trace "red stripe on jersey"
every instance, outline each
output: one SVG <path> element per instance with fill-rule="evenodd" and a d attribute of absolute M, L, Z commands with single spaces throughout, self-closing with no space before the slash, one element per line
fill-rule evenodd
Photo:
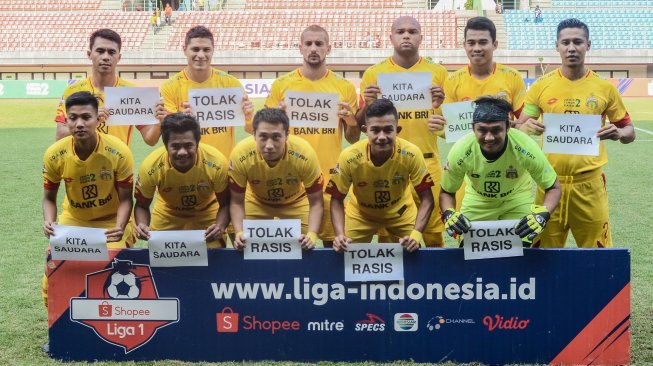
<path fill-rule="evenodd" d="M 230 178 L 229 179 L 229 188 L 239 193 L 245 193 L 246 189 L 246 187 L 242 187 Z"/>
<path fill-rule="evenodd" d="M 305 188 L 306 193 L 312 193 L 320 191 L 322 191 L 324 182 L 324 180 L 322 175 L 321 172 L 317 180 L 309 187 Z"/>
<path fill-rule="evenodd" d="M 152 198 L 148 198 L 143 195 L 138 188 L 136 188 L 134 196 L 136 200 L 139 204 L 140 205 L 145 207 L 149 207 L 152 201 Z"/>
<path fill-rule="evenodd" d="M 325 191 L 325 192 L 329 194 L 333 197 L 332 198 L 340 200 L 344 200 L 346 196 L 346 192 L 345 194 L 341 193 L 337 187 L 337 186 L 333 180 L 330 180 Z"/>
<path fill-rule="evenodd" d="M 52 182 L 47 179 L 44 178 L 44 189 L 46 190 L 53 191 L 58 189 L 60 185 L 60 183 L 56 183 Z"/>
<path fill-rule="evenodd" d="M 434 185 L 431 176 L 427 173 L 419 184 L 414 187 L 417 193 L 420 193 L 426 190 L 431 188 Z"/>
<path fill-rule="evenodd" d="M 621 121 L 613 122 L 613 124 L 619 128 L 622 128 L 626 126 L 631 123 L 631 119 L 628 113 L 627 112 L 623 119 L 619 120 Z"/>
<path fill-rule="evenodd" d="M 515 117 L 515 118 L 519 118 L 523 110 L 524 106 L 524 104 L 522 104 L 520 108 L 517 110 L 513 112 L 513 113 Z"/>
<path fill-rule="evenodd" d="M 230 197 L 230 192 L 228 187 L 221 192 L 216 192 L 216 197 L 218 200 L 218 202 L 222 202 L 228 200 Z"/>
<path fill-rule="evenodd" d="M 130 175 L 128 178 L 122 181 L 117 181 L 115 185 L 117 186 L 115 187 L 128 188 L 132 188 L 133 186 L 133 175 Z"/>

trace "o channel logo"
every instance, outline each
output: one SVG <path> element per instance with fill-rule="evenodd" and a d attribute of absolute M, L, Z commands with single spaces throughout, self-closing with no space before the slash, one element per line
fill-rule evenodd
<path fill-rule="evenodd" d="M 414 313 L 396 313 L 394 316 L 394 330 L 398 332 L 413 332 L 418 330 L 418 314 Z"/>

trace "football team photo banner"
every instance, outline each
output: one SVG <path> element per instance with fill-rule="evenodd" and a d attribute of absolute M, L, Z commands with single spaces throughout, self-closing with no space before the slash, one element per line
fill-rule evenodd
<path fill-rule="evenodd" d="M 479 362 L 486 364 L 619 365 L 630 363 L 630 252 L 626 249 L 523 249 L 524 256 L 467 261 L 461 248 L 403 251 L 403 280 L 347 282 L 343 270 L 347 254 L 327 249 L 304 251 L 302 260 L 244 260 L 243 253 L 230 249 L 209 249 L 207 267 L 152 267 L 147 249 L 109 249 L 110 259 L 98 262 L 52 261 L 48 265 L 48 309 L 50 357 L 67 361 L 108 361 L 171 360 L 223 362 L 230 361 L 344 362 L 412 360 L 416 362 Z M 395 253 L 381 246 L 361 256 L 389 259 Z M 342 347 L 315 347 L 319 344 L 338 344 Z"/>

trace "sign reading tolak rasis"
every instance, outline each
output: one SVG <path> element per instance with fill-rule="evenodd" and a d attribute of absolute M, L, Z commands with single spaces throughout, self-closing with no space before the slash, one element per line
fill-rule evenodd
<path fill-rule="evenodd" d="M 472 228 L 464 236 L 464 254 L 465 260 L 492 258 L 497 258 L 523 256 L 523 245 L 520 237 L 516 235 L 514 227 L 518 220 L 500 220 L 498 221 L 476 221 L 472 222 Z"/>
<path fill-rule="evenodd" d="M 105 96 L 106 100 L 105 107 L 109 113 L 109 117 L 106 123 L 108 125 L 143 125 L 158 124 L 159 122 L 156 117 L 155 112 L 156 105 L 160 98 L 159 91 L 157 87 L 109 87 L 105 89 Z"/>
<path fill-rule="evenodd" d="M 286 112 L 289 118 L 290 126 L 297 127 L 308 127 L 337 128 L 339 120 L 338 115 L 338 108 L 339 98 L 337 93 L 300 92 L 296 91 L 288 90 L 285 94 L 284 102 L 286 106 Z"/>
<path fill-rule="evenodd" d="M 432 85 L 432 77 L 431 73 L 421 72 L 413 73 L 386 73 L 378 75 L 378 83 L 381 90 L 381 97 L 392 101 L 398 110 L 423 110 L 432 108 L 432 101 L 430 89 Z"/>
<path fill-rule="evenodd" d="M 105 260 L 109 259 L 106 241 L 105 229 L 83 227 L 54 225 L 54 230 L 55 234 L 50 237 L 51 256 L 53 260 L 69 260 L 92 261 Z"/>
<path fill-rule="evenodd" d="M 242 110 L 243 92 L 242 88 L 210 88 L 206 89 L 193 89 L 189 90 L 189 102 L 191 111 L 196 117 L 201 127 L 212 127 L 241 126 L 245 126 L 245 117 Z"/>
<path fill-rule="evenodd" d="M 454 143 L 468 133 L 472 131 L 472 127 L 474 108 L 474 103 L 470 101 L 465 101 L 463 102 L 451 103 L 442 105 L 442 112 L 447 121 L 445 130 L 446 140 L 447 143 Z"/>
<path fill-rule="evenodd" d="M 543 152 L 548 153 L 580 155 L 595 156 L 599 156 L 599 139 L 596 135 L 601 126 L 601 115 L 567 114 L 543 114 L 543 120 L 545 128 L 543 135 L 543 141 L 542 148 Z"/>
<path fill-rule="evenodd" d="M 208 266 L 207 251 L 207 246 L 204 237 L 205 231 L 201 230 L 182 230 L 178 231 L 151 231 L 148 242 L 150 262 L 151 266 L 156 267 L 171 267 L 194 266 Z"/>
<path fill-rule="evenodd" d="M 244 260 L 294 259 L 302 259 L 302 250 L 299 242 L 299 238 L 301 234 L 301 220 L 297 219 L 289 219 L 285 220 L 243 220 L 243 234 L 245 238 Z"/>
<path fill-rule="evenodd" d="M 369 244 L 349 244 L 347 250 L 344 254 L 345 278 L 345 282 L 376 281 L 399 281 L 404 279 L 403 254 L 403 247 L 399 244 Z"/>

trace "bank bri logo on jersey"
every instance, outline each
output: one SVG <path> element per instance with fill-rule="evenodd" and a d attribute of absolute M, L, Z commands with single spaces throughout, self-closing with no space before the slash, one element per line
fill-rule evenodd
<path fill-rule="evenodd" d="M 175 298 L 159 298 L 151 271 L 150 266 L 141 264 L 133 264 L 132 261 L 114 259 L 110 268 L 86 275 L 86 297 L 76 298 L 70 298 L 70 320 L 92 328 L 101 339 L 109 343 L 122 347 L 127 354 L 150 341 L 158 329 L 179 321 L 179 300 Z"/>

